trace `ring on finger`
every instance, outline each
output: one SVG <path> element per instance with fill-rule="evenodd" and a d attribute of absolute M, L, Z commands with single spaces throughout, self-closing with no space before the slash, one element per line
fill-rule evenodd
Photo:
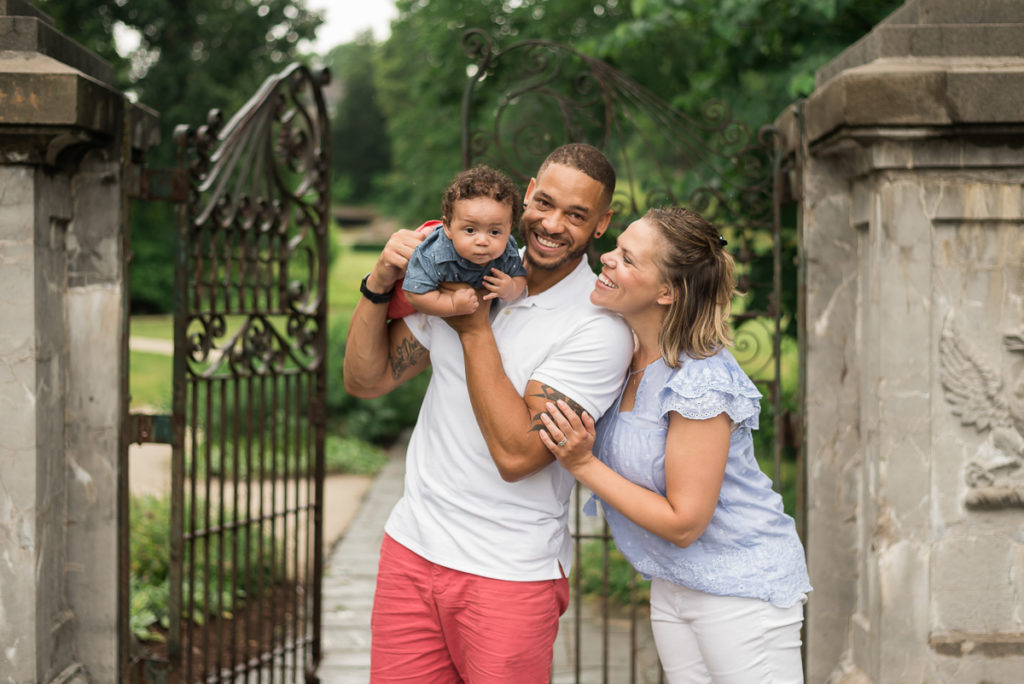
<path fill-rule="evenodd" d="M 564 447 L 565 446 L 567 442 L 567 438 L 563 436 L 563 438 L 558 442 L 556 446 L 560 447 Z"/>

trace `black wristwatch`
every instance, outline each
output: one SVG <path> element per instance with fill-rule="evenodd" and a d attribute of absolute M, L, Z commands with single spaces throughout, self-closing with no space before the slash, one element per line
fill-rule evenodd
<path fill-rule="evenodd" d="M 371 273 L 367 273 L 362 280 L 360 286 L 360 291 L 363 296 L 373 303 L 387 303 L 392 299 L 393 293 L 393 289 L 385 293 L 377 293 L 370 291 L 367 287 L 367 280 L 370 274 Z"/>

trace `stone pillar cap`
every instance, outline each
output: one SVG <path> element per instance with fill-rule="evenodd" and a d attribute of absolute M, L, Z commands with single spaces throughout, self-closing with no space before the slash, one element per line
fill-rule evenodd
<path fill-rule="evenodd" d="M 107 84 L 114 84 L 114 71 L 112 66 L 98 56 L 56 29 L 51 18 L 23 0 L 0 0 L 0 55 L 7 53 L 38 53 L 50 57 L 76 69 L 92 78 Z"/>
<path fill-rule="evenodd" d="M 56 165 L 65 151 L 111 142 L 127 122 L 133 148 L 145 151 L 159 142 L 159 117 L 152 109 L 129 102 L 113 84 L 114 76 L 112 67 L 96 55 L 58 31 L 49 17 L 23 0 L 0 0 L 0 152 L 0 163 L 36 163 Z"/>
<path fill-rule="evenodd" d="M 816 72 L 815 83 L 818 88 L 843 71 L 881 59 L 934 58 L 1020 58 L 1024 41 L 1024 2 L 1016 0 L 909 0 L 905 4 L 880 23 L 866 35 Z"/>

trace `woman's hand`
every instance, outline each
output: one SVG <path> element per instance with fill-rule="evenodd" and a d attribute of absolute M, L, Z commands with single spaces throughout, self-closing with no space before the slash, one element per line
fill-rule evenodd
<path fill-rule="evenodd" d="M 592 449 L 596 434 L 593 419 L 585 410 L 581 416 L 577 415 L 564 400 L 558 400 L 557 404 L 547 402 L 548 413 L 540 416 L 545 428 L 539 432 L 542 441 L 567 471 L 571 472 L 595 459 Z"/>

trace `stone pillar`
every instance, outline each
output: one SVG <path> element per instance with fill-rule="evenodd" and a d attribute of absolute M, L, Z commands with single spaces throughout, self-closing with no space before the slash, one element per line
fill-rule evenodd
<path fill-rule="evenodd" d="M 817 74 L 816 92 L 776 121 L 796 144 L 803 277 L 804 421 L 807 470 L 807 548 L 813 591 L 807 607 L 807 682 L 1018 682 L 1024 679 L 1024 206 L 1024 3 L 1007 0 L 911 0 Z"/>
<path fill-rule="evenodd" d="M 0 680 L 20 684 L 40 682 L 116 682 L 118 675 L 119 506 L 121 428 L 126 399 L 121 384 L 126 365 L 125 180 L 130 149 L 151 146 L 157 133 L 153 115 L 128 103 L 114 87 L 111 67 L 55 30 L 48 17 L 21 0 L 0 0 L 0 416 L 0 666 Z"/>

